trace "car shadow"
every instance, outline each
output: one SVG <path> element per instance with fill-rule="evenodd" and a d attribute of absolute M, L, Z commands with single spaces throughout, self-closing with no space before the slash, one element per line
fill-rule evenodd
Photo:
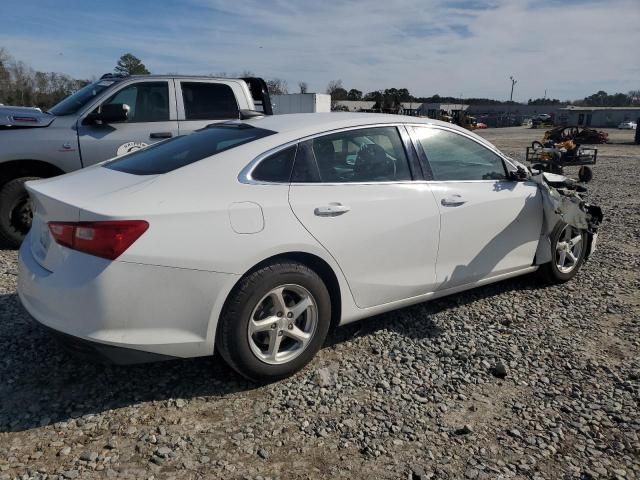
<path fill-rule="evenodd" d="M 0 295 L 0 412 L 0 432 L 22 431 L 59 422 L 64 422 L 89 414 L 93 414 L 150 401 L 171 401 L 178 398 L 211 397 L 224 397 L 230 394 L 259 388 L 234 372 L 218 357 L 178 360 L 131 366 L 116 366 L 95 364 L 76 357 L 65 350 L 43 329 L 29 322 L 16 294 Z M 332 330 L 324 347 L 330 348 L 351 339 L 385 329 L 412 338 L 430 339 L 440 336 L 441 330 L 431 319 L 436 314 L 472 302 L 516 289 L 536 289 L 539 284 L 529 276 L 525 276 L 380 315 Z M 452 314 L 451 321 L 457 321 Z"/>

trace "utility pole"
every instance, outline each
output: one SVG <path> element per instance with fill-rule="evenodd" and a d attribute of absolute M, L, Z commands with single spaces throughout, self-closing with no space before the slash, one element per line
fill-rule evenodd
<path fill-rule="evenodd" d="M 517 80 L 512 77 L 514 76 L 510 76 L 509 78 L 511 81 L 511 87 L 510 102 L 514 101 L 513 100 L 513 95 L 514 87 L 517 82 Z"/>

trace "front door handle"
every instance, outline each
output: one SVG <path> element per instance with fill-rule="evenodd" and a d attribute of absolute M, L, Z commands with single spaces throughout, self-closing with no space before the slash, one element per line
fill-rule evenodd
<path fill-rule="evenodd" d="M 318 207 L 314 209 L 314 215 L 322 217 L 334 217 L 342 215 L 350 211 L 350 207 L 343 205 L 340 203 L 334 202 L 324 206 Z"/>
<path fill-rule="evenodd" d="M 150 138 L 155 139 L 161 139 L 168 138 L 172 138 L 173 135 L 172 132 L 153 132 L 151 133 L 150 134 Z"/>
<path fill-rule="evenodd" d="M 467 202 L 466 201 L 460 194 L 451 194 L 441 200 L 441 204 L 444 206 L 460 206 Z"/>

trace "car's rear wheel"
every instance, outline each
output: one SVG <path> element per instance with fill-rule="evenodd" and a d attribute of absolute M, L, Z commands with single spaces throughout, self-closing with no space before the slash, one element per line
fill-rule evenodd
<path fill-rule="evenodd" d="M 18 248 L 31 227 L 33 214 L 30 199 L 24 185 L 26 181 L 39 179 L 39 177 L 20 177 L 9 181 L 0 187 L 0 242 L 3 246 L 11 248 Z"/>
<path fill-rule="evenodd" d="M 539 271 L 543 279 L 550 283 L 560 283 L 568 281 L 576 275 L 582 264 L 586 255 L 587 243 L 587 232 L 562 222 L 558 222 L 551 235 L 552 261 L 541 266 Z"/>
<path fill-rule="evenodd" d="M 331 313 L 331 303 L 328 291 L 322 280 L 314 271 L 302 264 L 294 262 L 284 262 L 266 266 L 244 277 L 234 289 L 227 301 L 218 326 L 216 345 L 225 361 L 238 372 L 250 380 L 261 383 L 277 380 L 289 376 L 303 367 L 313 358 L 324 342 L 330 325 Z"/>

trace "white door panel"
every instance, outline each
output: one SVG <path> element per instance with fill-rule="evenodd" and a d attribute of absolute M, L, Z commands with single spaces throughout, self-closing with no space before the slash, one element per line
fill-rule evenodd
<path fill-rule="evenodd" d="M 302 224 L 335 259 L 340 266 L 348 282 L 357 305 L 362 308 L 378 305 L 418 295 L 434 290 L 436 284 L 435 265 L 438 248 L 439 222 L 439 212 L 429 185 L 424 183 L 407 182 L 388 184 L 335 184 L 331 185 L 293 184 L 290 188 L 289 199 L 293 211 Z"/>
<path fill-rule="evenodd" d="M 540 234 L 542 219 L 541 197 L 535 184 L 502 180 L 491 181 L 447 182 L 431 184 L 441 213 L 441 228 L 439 253 L 437 263 L 437 281 L 441 290 L 532 265 Z"/>

